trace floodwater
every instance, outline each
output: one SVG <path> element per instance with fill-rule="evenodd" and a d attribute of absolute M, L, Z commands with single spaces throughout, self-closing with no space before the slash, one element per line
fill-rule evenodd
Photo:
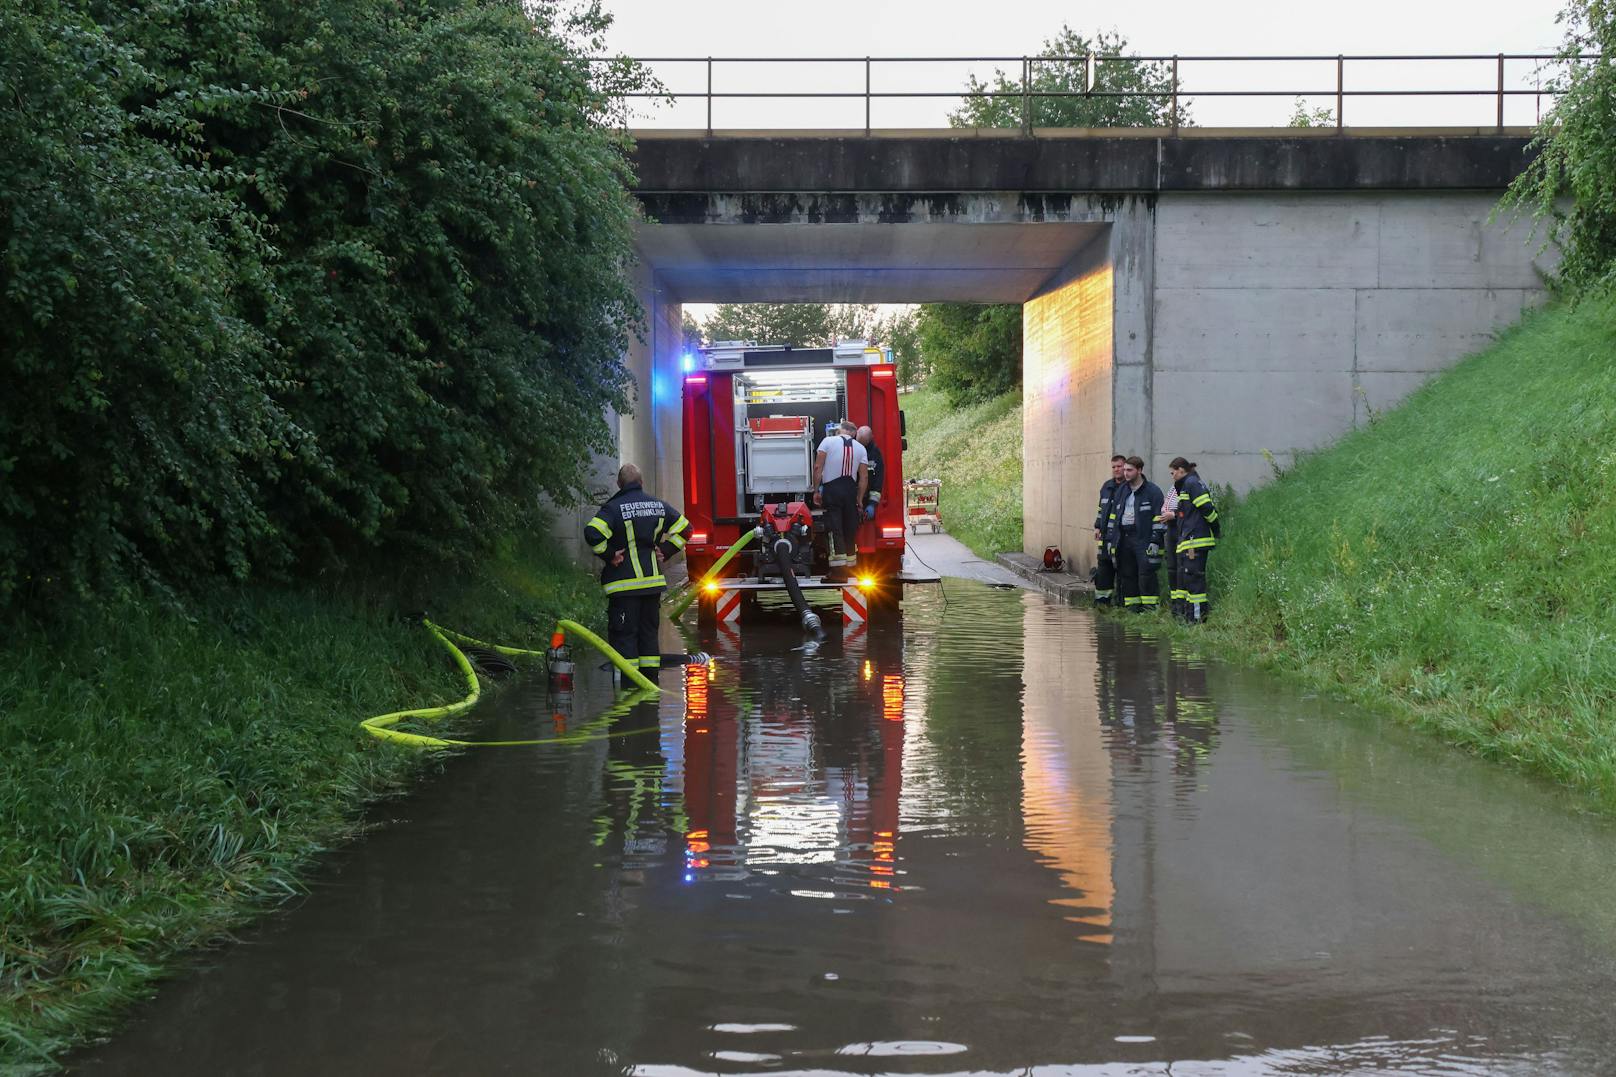
<path fill-rule="evenodd" d="M 832 637 L 813 655 L 782 619 L 700 640 L 719 657 L 711 681 L 664 674 L 673 691 L 612 721 L 613 736 L 576 745 L 480 750 L 452 758 L 414 794 L 379 807 L 385 826 L 329 860 L 309 895 L 163 989 L 113 1042 L 70 1061 L 92 1074 L 909 1074 L 1614 1073 L 1616 1062 L 1616 827 L 1578 815 L 1555 793 L 1363 714 L 1247 672 L 1186 659 L 1143 628 L 975 583 L 952 581 L 911 598 L 900 622 Z M 605 684 L 588 684 L 567 710 L 536 683 L 500 692 L 476 735 L 528 738 L 585 724 L 607 704 Z"/>

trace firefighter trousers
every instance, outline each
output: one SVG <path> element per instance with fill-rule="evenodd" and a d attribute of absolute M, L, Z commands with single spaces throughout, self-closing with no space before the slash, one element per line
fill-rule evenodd
<path fill-rule="evenodd" d="M 1170 519 L 1166 528 L 1166 541 L 1165 550 L 1169 551 L 1166 563 L 1168 582 L 1170 611 L 1176 616 L 1184 616 L 1184 593 L 1181 583 L 1179 569 L 1180 556 L 1176 552 L 1178 539 L 1178 529 L 1175 523 Z"/>
<path fill-rule="evenodd" d="M 1094 603 L 1098 606 L 1107 606 L 1115 603 L 1116 571 L 1115 562 L 1103 545 L 1098 548 L 1094 580 Z"/>
<path fill-rule="evenodd" d="M 659 637 L 662 589 L 623 592 L 608 596 L 608 644 L 650 680 L 656 682 L 661 664 Z"/>
<path fill-rule="evenodd" d="M 835 545 L 829 552 L 831 567 L 856 564 L 858 526 L 862 518 L 857 495 L 857 483 L 855 479 L 843 476 L 825 483 L 823 489 L 824 526 L 829 541 Z"/>
<path fill-rule="evenodd" d="M 1124 608 L 1139 611 L 1158 608 L 1159 604 L 1159 586 L 1156 568 L 1150 564 L 1146 552 L 1148 544 L 1139 541 L 1132 536 L 1124 534 L 1114 553 L 1117 577 L 1116 597 Z"/>
<path fill-rule="evenodd" d="M 1204 547 L 1183 551 L 1177 555 L 1177 583 L 1182 599 L 1182 616 L 1193 624 L 1205 621 L 1209 606 L 1207 590 L 1207 564 L 1212 548 Z"/>

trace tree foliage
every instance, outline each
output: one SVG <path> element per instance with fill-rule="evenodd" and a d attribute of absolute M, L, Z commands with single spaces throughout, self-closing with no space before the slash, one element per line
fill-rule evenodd
<path fill-rule="evenodd" d="M 876 339 L 873 335 L 878 320 L 875 306 L 853 304 L 774 303 L 751 303 L 747 304 L 719 304 L 701 327 L 707 343 L 730 340 L 808 347 L 824 346 L 836 340 L 851 339 Z"/>
<path fill-rule="evenodd" d="M 1188 106 L 1181 101 L 1174 110 L 1171 68 L 1163 63 L 1135 59 L 1126 54 L 1127 40 L 1117 32 L 1099 32 L 1088 38 L 1064 24 L 1060 32 L 1046 41 L 1031 66 L 1026 105 L 1033 127 L 1166 127 L 1191 123 Z M 1023 74 L 996 69 L 990 81 L 969 76 L 967 92 L 994 96 L 967 96 L 949 118 L 952 127 L 1012 128 L 1023 126 Z M 1089 87 L 1087 57 L 1095 56 L 1093 85 Z"/>
<path fill-rule="evenodd" d="M 963 303 L 941 303 L 922 306 L 918 316 L 919 347 L 925 357 L 927 384 L 942 390 L 955 405 L 985 401 L 1015 388 L 1021 381 L 1022 340 L 1022 316 L 1019 304 L 982 305 Z"/>
<path fill-rule="evenodd" d="M 1299 96 L 1294 99 L 1293 110 L 1285 125 L 1295 128 L 1314 128 L 1331 127 L 1335 125 L 1334 109 L 1326 106 L 1310 107 L 1305 98 Z"/>
<path fill-rule="evenodd" d="M 67 578 L 78 591 L 280 569 L 299 572 L 413 549 L 438 558 L 471 551 L 532 509 L 541 493 L 566 498 L 580 486 L 589 450 L 608 447 L 604 407 L 623 404 L 620 358 L 640 315 L 625 269 L 632 256 L 625 137 L 615 129 L 621 92 L 645 84 L 631 64 L 583 65 L 579 52 L 598 52 L 607 20 L 596 5 L 569 10 L 517 0 L 440 0 L 403 6 L 386 0 L 153 0 L 143 5 L 27 0 L 0 11 L 0 370 L 11 388 L 0 407 L 0 598 Z"/>
<path fill-rule="evenodd" d="M 1560 285 L 1573 296 L 1616 284 L 1616 121 L 1616 0 L 1571 0 L 1559 17 L 1567 33 L 1558 55 L 1555 74 L 1544 88 L 1558 95 L 1553 107 L 1543 118 L 1532 147 L 1537 154 L 1512 185 L 1501 206 L 1518 211 L 1529 208 L 1546 230 L 1545 242 L 1559 244 L 1562 255 L 1558 273 Z"/>

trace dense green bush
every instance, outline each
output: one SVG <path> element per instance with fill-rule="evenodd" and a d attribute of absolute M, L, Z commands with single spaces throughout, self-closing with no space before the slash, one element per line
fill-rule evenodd
<path fill-rule="evenodd" d="M 578 487 L 590 451 L 608 446 L 604 408 L 623 405 L 620 357 L 640 314 L 624 269 L 632 256 L 625 137 L 613 128 L 615 95 L 644 82 L 632 65 L 585 65 L 607 21 L 594 6 L 564 16 L 552 5 L 503 0 L 443 0 L 402 6 L 385 0 L 157 0 L 139 5 L 31 0 L 0 13 L 0 245 L 4 252 L 0 315 L 0 374 L 12 389 L 0 405 L 0 599 L 47 599 L 64 587 L 88 594 L 143 582 L 190 583 L 281 568 L 303 573 L 405 549 L 436 560 L 471 550 L 529 513 L 540 495 L 565 497 Z"/>
<path fill-rule="evenodd" d="M 926 385 L 941 390 L 955 404 L 978 403 L 997 398 L 1020 385 L 1022 368 L 1022 312 L 1020 304 L 986 305 L 963 303 L 941 303 L 923 305 L 918 312 L 918 339 L 926 373 Z"/>

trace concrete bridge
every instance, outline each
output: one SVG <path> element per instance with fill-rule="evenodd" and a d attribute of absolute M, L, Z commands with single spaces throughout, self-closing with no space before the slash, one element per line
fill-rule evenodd
<path fill-rule="evenodd" d="M 640 133 L 636 154 L 637 192 L 648 217 L 639 234 L 639 281 L 651 333 L 630 356 L 640 406 L 619 420 L 622 455 L 655 463 L 655 483 L 671 495 L 679 489 L 680 308 L 683 302 L 1020 302 L 1024 317 L 1025 535 L 1031 552 L 1051 542 L 1090 557 L 1093 500 L 1114 451 L 1141 454 L 1159 479 L 1174 454 L 1198 460 L 1209 480 L 1248 489 L 1301 452 L 1325 445 L 1486 341 L 1544 295 L 1528 227 L 1488 221 L 1498 196 L 1526 162 L 1528 130 L 1199 130 L 841 132 Z"/>

